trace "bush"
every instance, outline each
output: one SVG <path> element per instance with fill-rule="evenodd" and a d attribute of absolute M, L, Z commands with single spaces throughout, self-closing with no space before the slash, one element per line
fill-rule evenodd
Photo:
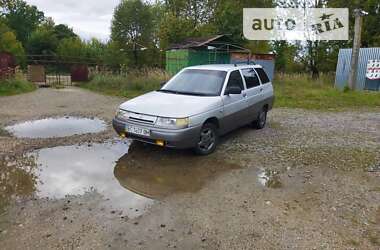
<path fill-rule="evenodd" d="M 81 85 L 83 87 L 95 91 L 107 94 L 112 95 L 122 96 L 131 98 L 147 92 L 155 90 L 160 88 L 160 84 L 164 81 L 169 79 L 169 77 L 164 71 L 157 69 L 146 69 L 138 71 L 131 71 L 125 75 L 100 74 L 96 75 L 88 82 Z"/>
<path fill-rule="evenodd" d="M 23 79 L 16 77 L 17 78 L 13 78 L 2 80 L 0 80 L 0 96 L 6 96 L 19 94 L 33 91 L 37 88 L 34 84 L 27 81 Z"/>

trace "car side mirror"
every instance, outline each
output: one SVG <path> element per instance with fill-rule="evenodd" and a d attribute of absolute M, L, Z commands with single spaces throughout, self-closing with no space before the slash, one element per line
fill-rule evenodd
<path fill-rule="evenodd" d="M 168 82 L 164 81 L 160 83 L 160 86 L 161 88 Z"/>
<path fill-rule="evenodd" d="M 240 94 L 242 93 L 242 89 L 239 87 L 236 86 L 232 86 L 228 88 L 226 92 L 227 95 L 234 94 Z"/>

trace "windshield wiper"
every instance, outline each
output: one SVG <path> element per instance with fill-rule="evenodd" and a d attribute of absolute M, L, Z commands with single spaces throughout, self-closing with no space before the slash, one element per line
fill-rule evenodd
<path fill-rule="evenodd" d="M 212 96 L 212 95 L 204 93 L 194 92 L 179 92 L 182 94 L 187 95 L 202 96 Z"/>
<path fill-rule="evenodd" d="M 214 95 L 204 93 L 194 92 L 186 92 L 170 90 L 165 89 L 156 90 L 159 92 L 169 93 L 185 95 L 202 96 L 212 96 Z"/>
<path fill-rule="evenodd" d="M 163 89 L 159 89 L 161 90 L 157 90 L 158 92 L 171 93 L 177 94 L 180 92 L 176 91 Z"/>

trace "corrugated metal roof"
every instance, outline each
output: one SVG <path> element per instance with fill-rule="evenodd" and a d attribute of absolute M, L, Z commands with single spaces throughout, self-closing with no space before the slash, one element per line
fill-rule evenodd
<path fill-rule="evenodd" d="M 364 91 L 367 79 L 366 78 L 366 74 L 367 64 L 369 60 L 380 59 L 380 47 L 373 48 L 361 48 L 359 53 L 358 70 L 356 89 Z M 347 86 L 350 68 L 351 63 L 351 59 L 352 49 L 340 49 L 339 53 L 338 58 L 336 73 L 335 86 L 340 89 L 342 89 Z"/>
<path fill-rule="evenodd" d="M 197 37 L 189 38 L 184 41 L 181 43 L 176 44 L 172 44 L 169 48 L 170 49 L 182 49 L 195 48 L 205 46 L 210 43 L 223 37 L 225 37 L 225 35 L 215 35 L 217 36 L 203 37 Z"/>

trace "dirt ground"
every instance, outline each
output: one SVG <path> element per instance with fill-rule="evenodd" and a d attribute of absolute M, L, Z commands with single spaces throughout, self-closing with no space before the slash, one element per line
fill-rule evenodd
<path fill-rule="evenodd" d="M 168 150 L 116 138 L 110 123 L 117 107 L 124 99 L 99 95 L 79 88 L 41 89 L 24 95 L 0 98 L 0 240 L 2 249 L 199 249 L 380 249 L 380 110 L 343 112 L 321 112 L 290 109 L 276 109 L 270 112 L 267 128 L 261 130 L 242 128 L 222 138 L 218 150 L 211 156 L 197 157 L 188 151 Z M 7 133 L 3 127 L 21 122 L 43 118 L 63 116 L 94 117 L 102 119 L 109 125 L 105 131 L 95 134 L 76 135 L 64 138 L 42 139 L 17 139 Z"/>

